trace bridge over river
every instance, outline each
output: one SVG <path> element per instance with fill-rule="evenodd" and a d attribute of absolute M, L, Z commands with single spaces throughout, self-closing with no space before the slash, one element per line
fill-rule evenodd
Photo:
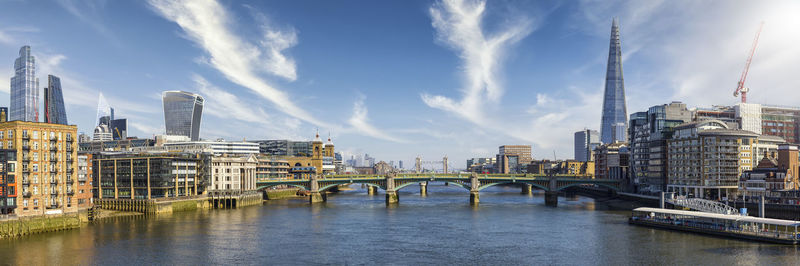
<path fill-rule="evenodd" d="M 587 176 L 573 175 L 546 175 L 524 174 L 399 174 L 392 173 L 387 175 L 314 175 L 307 179 L 265 180 L 258 180 L 257 185 L 259 190 L 277 186 L 291 186 L 301 188 L 310 192 L 309 200 L 311 204 L 327 201 L 325 192 L 330 189 L 341 185 L 354 184 L 367 184 L 370 194 L 376 193 L 378 188 L 384 190 L 386 194 L 386 205 L 399 203 L 398 190 L 419 183 L 421 195 L 427 195 L 427 182 L 445 182 L 465 189 L 470 192 L 470 204 L 479 204 L 479 194 L 481 190 L 492 186 L 508 184 L 522 186 L 522 194 L 530 194 L 533 188 L 545 190 L 545 203 L 549 206 L 557 206 L 558 200 L 558 192 L 567 188 L 582 185 L 594 185 L 607 188 L 615 191 L 619 190 L 621 181 L 609 179 L 593 179 Z"/>

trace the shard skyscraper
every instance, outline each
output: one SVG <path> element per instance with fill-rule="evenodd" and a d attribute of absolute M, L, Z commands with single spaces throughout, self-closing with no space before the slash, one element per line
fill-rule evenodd
<path fill-rule="evenodd" d="M 602 112 L 601 131 L 601 141 L 604 143 L 612 143 L 615 141 L 626 141 L 627 137 L 627 128 L 628 124 L 627 117 L 623 73 L 622 66 L 620 36 L 619 31 L 619 21 L 615 17 L 612 22 L 609 52 Z"/>

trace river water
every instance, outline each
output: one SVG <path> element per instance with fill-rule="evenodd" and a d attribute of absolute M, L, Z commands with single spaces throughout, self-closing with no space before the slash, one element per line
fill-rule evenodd
<path fill-rule="evenodd" d="M 480 206 L 469 206 L 469 193 L 461 188 L 433 183 L 428 186 L 428 197 L 421 197 L 415 185 L 401 190 L 399 205 L 387 208 L 382 194 L 370 196 L 360 187 L 329 196 L 327 203 L 312 205 L 301 199 L 271 201 L 263 205 L 231 210 L 215 210 L 179 213 L 155 217 L 123 218 L 106 220 L 75 230 L 42 234 L 0 241 L 0 264 L 35 265 L 87 264 L 118 265 L 187 264 L 196 265 L 219 264 L 233 265 L 246 264 L 296 265 L 335 264 L 362 265 L 387 264 L 410 265 L 416 264 L 501 265 L 538 264 L 605 265 L 678 264 L 727 265 L 734 264 L 755 265 L 800 265 L 800 248 L 735 240 L 627 225 L 628 211 L 615 211 L 589 198 L 560 199 L 558 208 L 545 207 L 542 192 L 531 196 L 521 195 L 516 187 L 492 187 L 482 191 Z"/>

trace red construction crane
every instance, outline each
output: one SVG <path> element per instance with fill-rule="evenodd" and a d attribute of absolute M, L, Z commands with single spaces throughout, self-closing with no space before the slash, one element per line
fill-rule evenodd
<path fill-rule="evenodd" d="M 764 24 L 764 22 L 762 21 L 756 34 L 744 69 L 738 82 L 737 87 L 733 94 L 737 98 L 741 92 L 741 102 L 745 104 L 747 99 L 746 95 L 750 88 L 743 87 L 747 76 L 754 52 L 757 46 L 759 37 Z"/>

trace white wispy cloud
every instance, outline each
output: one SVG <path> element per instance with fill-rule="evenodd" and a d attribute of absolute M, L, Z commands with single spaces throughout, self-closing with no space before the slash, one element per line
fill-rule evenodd
<path fill-rule="evenodd" d="M 436 31 L 438 41 L 458 52 L 462 62 L 464 81 L 464 86 L 461 90 L 462 96 L 461 100 L 455 100 L 449 97 L 424 93 L 420 96 L 428 106 L 451 112 L 475 123 L 481 123 L 486 121 L 483 110 L 484 99 L 494 102 L 498 102 L 503 94 L 503 89 L 499 76 L 502 62 L 509 47 L 529 34 L 532 29 L 531 20 L 523 17 L 511 19 L 513 22 L 503 25 L 502 29 L 495 32 L 486 32 L 483 26 L 486 7 L 486 1 L 456 0 L 447 0 L 435 3 L 429 10 L 433 26 Z"/>
<path fill-rule="evenodd" d="M 245 38 L 235 34 L 231 28 L 233 27 L 228 10 L 215 0 L 181 1 L 149 0 L 149 4 L 157 13 L 181 27 L 186 34 L 186 38 L 192 41 L 205 50 L 208 55 L 208 63 L 223 74 L 227 79 L 239 85 L 250 89 L 275 105 L 276 109 L 294 117 L 318 126 L 327 126 L 327 123 L 317 119 L 292 101 L 288 93 L 277 88 L 258 74 L 264 71 L 291 81 L 296 79 L 295 62 L 282 53 L 287 49 L 297 43 L 296 33 L 280 31 L 267 25 L 262 25 L 265 36 L 257 45 Z"/>
<path fill-rule="evenodd" d="M 384 131 L 377 128 L 369 123 L 368 112 L 367 108 L 364 103 L 366 97 L 360 95 L 353 105 L 353 113 L 348 122 L 352 129 L 357 133 L 379 139 L 395 142 L 407 142 L 407 141 L 391 135 Z"/>
<path fill-rule="evenodd" d="M 204 114 L 206 114 L 219 117 L 219 118 L 232 119 L 255 123 L 264 123 L 268 121 L 269 115 L 261 108 L 242 101 L 239 97 L 230 93 L 211 84 L 205 79 L 198 75 L 193 75 L 193 80 L 196 87 L 203 96 L 205 100 L 204 105 Z"/>
<path fill-rule="evenodd" d="M 0 44 L 15 45 L 20 45 L 18 36 L 15 34 L 22 33 L 28 33 L 39 32 L 38 28 L 30 26 L 18 26 L 16 27 L 8 27 L 0 28 Z"/>

